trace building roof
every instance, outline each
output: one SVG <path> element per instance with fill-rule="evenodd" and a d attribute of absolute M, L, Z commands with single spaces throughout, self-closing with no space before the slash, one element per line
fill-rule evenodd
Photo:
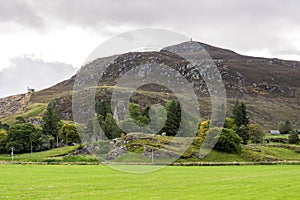
<path fill-rule="evenodd" d="M 278 130 L 270 130 L 269 133 L 272 134 L 280 134 L 280 131 Z"/>

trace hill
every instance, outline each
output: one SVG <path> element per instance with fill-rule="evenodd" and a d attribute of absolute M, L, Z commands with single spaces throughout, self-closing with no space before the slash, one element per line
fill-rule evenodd
<path fill-rule="evenodd" d="M 232 51 L 197 42 L 185 42 L 173 46 L 167 47 L 158 52 L 133 52 L 127 53 L 114 57 L 114 62 L 109 63 L 106 71 L 97 87 L 96 99 L 109 99 L 114 89 L 125 89 L 123 88 L 116 88 L 115 84 L 122 75 L 131 69 L 138 65 L 143 65 L 150 66 L 149 63 L 154 62 L 167 65 L 177 70 L 189 80 L 195 81 L 194 88 L 199 99 L 201 116 L 207 119 L 210 115 L 210 101 L 208 89 L 202 77 L 197 74 L 189 67 L 189 63 L 176 53 L 192 57 L 202 52 L 203 48 L 210 56 L 220 72 L 225 85 L 227 100 L 227 109 L 229 110 L 236 99 L 243 99 L 247 104 L 251 120 L 263 126 L 265 130 L 272 129 L 277 129 L 278 123 L 289 119 L 295 127 L 300 127 L 299 119 L 300 115 L 299 109 L 300 105 L 299 99 L 300 95 L 300 62 L 265 58 L 253 57 L 241 55 Z M 76 76 L 74 76 L 67 80 L 57 84 L 52 87 L 22 97 L 26 103 L 10 104 L 7 102 L 16 97 L 0 99 L 0 119 L 6 120 L 21 114 L 25 111 L 30 112 L 30 109 L 34 109 L 35 105 L 40 105 L 55 100 L 56 108 L 60 113 L 63 119 L 68 120 L 72 120 L 72 111 L 71 107 L 73 86 Z M 138 90 L 131 99 L 136 102 L 143 100 L 143 104 L 163 102 L 173 97 L 167 89 L 156 85 L 145 85 Z M 94 79 L 96 73 L 110 57 L 108 58 L 99 58 L 87 64 L 80 69 L 81 72 L 90 74 L 90 81 Z"/>

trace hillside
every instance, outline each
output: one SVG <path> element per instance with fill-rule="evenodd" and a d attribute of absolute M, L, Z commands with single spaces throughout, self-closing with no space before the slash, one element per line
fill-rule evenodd
<path fill-rule="evenodd" d="M 279 122 L 290 120 L 295 127 L 300 127 L 299 117 L 300 119 L 300 104 L 299 100 L 300 94 L 300 62 L 246 56 L 238 54 L 232 51 L 197 42 L 186 42 L 173 46 L 167 47 L 158 52 L 134 52 L 126 53 L 115 58 L 114 62 L 110 63 L 102 79 L 98 85 L 96 98 L 99 100 L 103 98 L 109 99 L 113 89 L 125 89 L 115 87 L 116 81 L 125 73 L 136 66 L 141 65 L 150 66 L 149 63 L 154 62 L 167 65 L 177 70 L 189 80 L 195 81 L 194 88 L 199 99 L 200 105 L 200 111 L 203 118 L 208 118 L 210 114 L 210 100 L 208 91 L 206 85 L 201 76 L 194 71 L 189 67 L 189 63 L 176 53 L 190 57 L 200 54 L 203 49 L 198 49 L 199 44 L 208 52 L 220 72 L 225 85 L 228 107 L 228 111 L 236 99 L 243 99 L 247 104 L 251 120 L 263 126 L 265 130 L 277 128 Z M 69 79 L 47 89 L 33 93 L 25 103 L 9 103 L 14 97 L 0 99 L 0 119 L 4 119 L 21 114 L 29 108 L 55 100 L 56 108 L 64 119 L 68 120 L 72 120 L 71 99 L 74 81 L 76 77 L 74 76 Z M 131 99 L 136 102 L 143 100 L 143 104 L 151 104 L 159 102 L 163 102 L 171 98 L 170 91 L 156 85 L 147 85 L 140 88 Z M 100 58 L 82 67 L 79 71 L 90 74 L 91 81 L 93 80 L 97 71 L 108 58 Z"/>

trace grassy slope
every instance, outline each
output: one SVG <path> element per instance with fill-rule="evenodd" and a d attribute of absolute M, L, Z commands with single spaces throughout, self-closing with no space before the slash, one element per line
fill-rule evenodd
<path fill-rule="evenodd" d="M 296 152 L 289 149 L 287 149 L 276 147 L 272 147 L 260 146 L 262 147 L 258 147 L 262 153 L 276 157 L 280 159 L 281 160 L 300 160 L 300 153 L 296 153 Z"/>
<path fill-rule="evenodd" d="M 52 157 L 56 157 L 65 155 L 72 151 L 73 150 L 78 148 L 80 146 L 65 146 L 67 147 L 55 148 L 47 151 L 32 153 L 34 154 L 29 153 L 21 154 L 15 154 L 14 160 L 17 161 L 24 161 L 35 162 L 44 161 Z M 11 160 L 11 158 L 10 154 L 0 154 L 0 160 Z"/>
<path fill-rule="evenodd" d="M 196 158 L 182 159 L 177 160 L 177 162 L 238 162 L 259 161 L 263 161 L 267 158 L 272 158 L 272 160 L 300 160 L 300 154 L 290 149 L 270 146 L 256 146 L 254 149 L 250 150 L 248 148 L 244 148 L 242 154 L 231 154 L 214 150 L 209 153 L 205 158 L 201 159 Z M 79 162 L 93 162 L 97 161 L 95 157 L 91 155 L 85 156 L 73 156 L 63 157 L 67 154 L 80 146 L 69 146 L 48 150 L 50 151 L 39 152 L 31 154 L 30 153 L 22 154 L 15 154 L 15 161 L 40 162 L 61 162 L 59 161 L 72 162 L 74 161 Z M 115 159 L 116 162 L 151 162 L 151 158 L 146 158 L 140 154 L 133 153 L 129 152 L 121 157 Z M 10 154 L 0 154 L 0 160 L 5 161 L 10 161 L 11 159 Z M 166 162 L 166 160 L 159 160 L 155 159 L 155 162 Z"/>
<path fill-rule="evenodd" d="M 60 165 L 0 165 L 1 176 L 0 181 L 0 199 L 225 199 L 266 199 L 270 200 L 277 199 L 299 199 L 300 171 L 299 166 L 286 165 L 266 166 L 230 166 L 196 167 L 167 167 L 161 170 L 145 174 L 131 174 L 117 171 L 104 166 Z"/>

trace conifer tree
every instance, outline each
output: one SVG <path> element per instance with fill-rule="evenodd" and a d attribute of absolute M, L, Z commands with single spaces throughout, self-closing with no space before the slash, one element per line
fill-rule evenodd
<path fill-rule="evenodd" d="M 59 130 L 61 126 L 61 120 L 57 111 L 55 111 L 53 107 L 54 107 L 52 103 L 49 103 L 43 117 L 42 130 L 43 134 L 49 136 L 53 136 L 53 138 L 56 138 L 56 147 L 58 147 L 59 139 Z M 53 147 L 53 144 L 52 145 Z"/>

